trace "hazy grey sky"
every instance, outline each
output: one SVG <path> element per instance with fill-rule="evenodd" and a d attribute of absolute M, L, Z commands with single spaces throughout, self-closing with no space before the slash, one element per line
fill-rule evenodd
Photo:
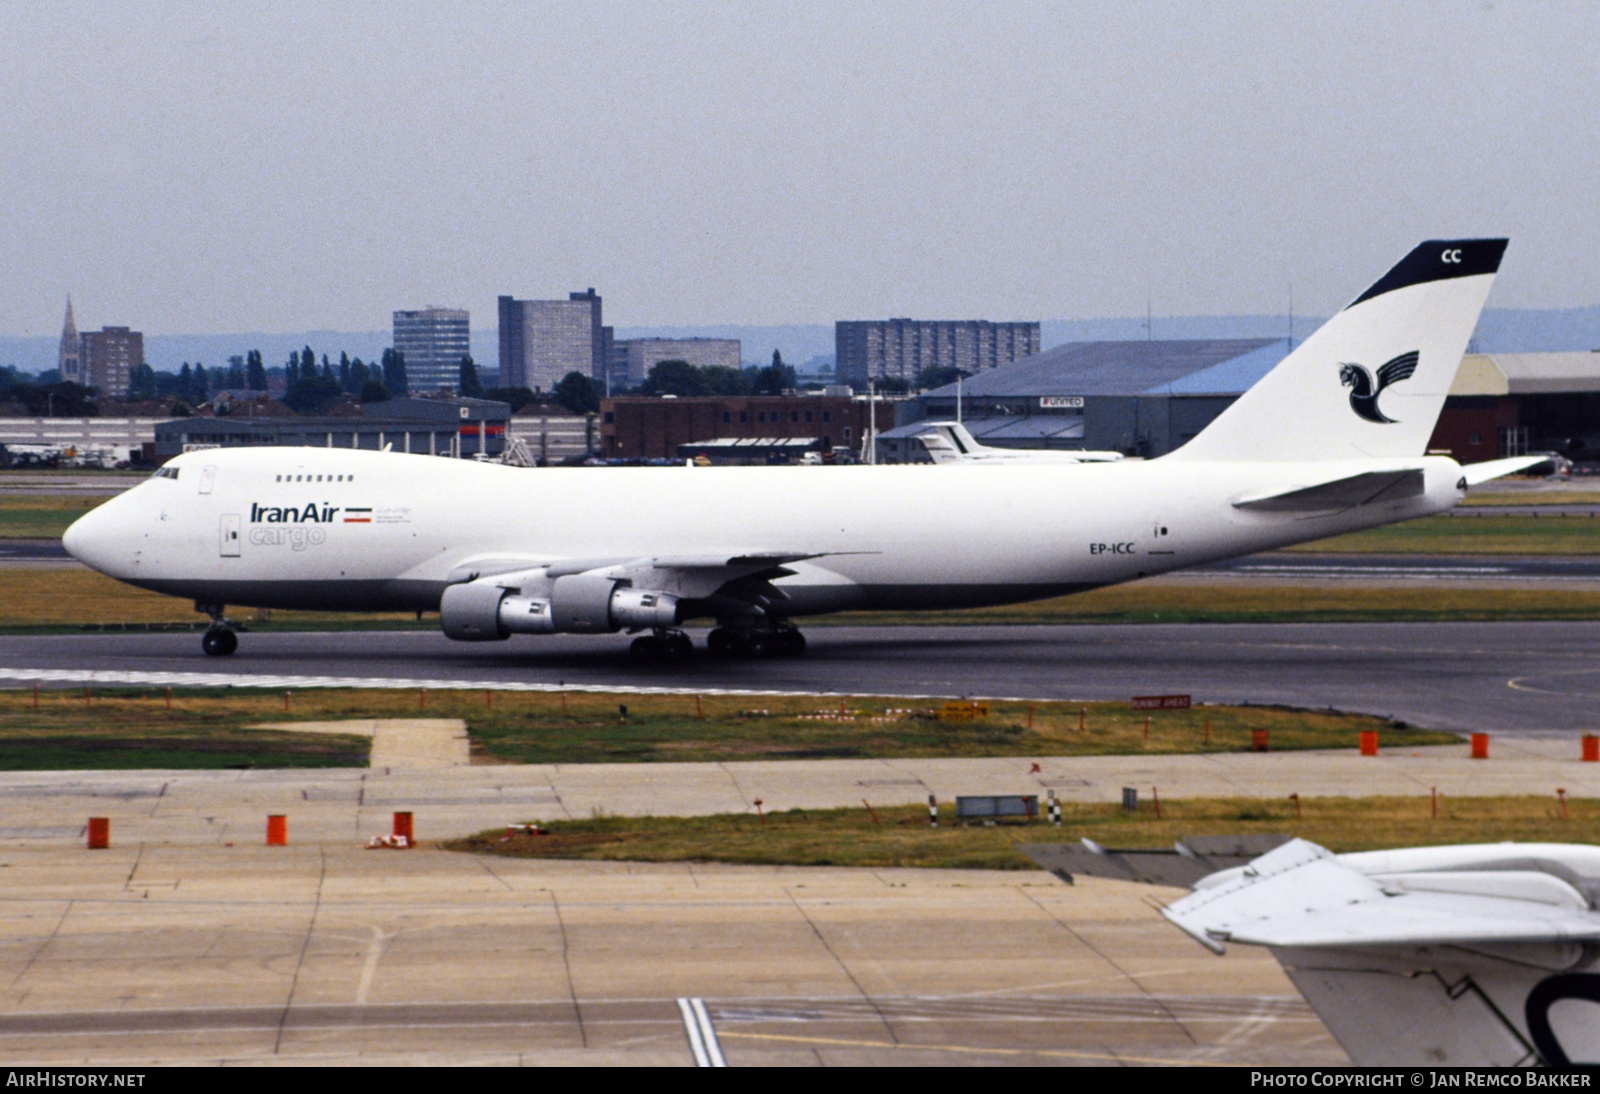
<path fill-rule="evenodd" d="M 383 328 L 395 307 L 469 306 L 476 327 L 493 326 L 496 294 L 544 298 L 595 285 L 615 325 L 812 322 L 880 316 L 1046 318 L 1142 314 L 1148 296 L 1158 314 L 1281 312 L 1292 280 L 1298 312 L 1328 314 L 1422 237 L 1507 233 L 1514 239 L 1492 305 L 1551 308 L 1600 302 L 1600 4 L 1385 3 L 445 4 L 0 4 L 0 5 L 0 332 L 54 333 L 69 289 L 85 324 L 128 323 L 150 332 Z"/>

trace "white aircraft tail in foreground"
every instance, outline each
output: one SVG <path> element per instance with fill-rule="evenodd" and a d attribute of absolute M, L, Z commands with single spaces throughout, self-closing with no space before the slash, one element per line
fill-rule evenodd
<path fill-rule="evenodd" d="M 1589 971 L 1600 952 L 1600 918 L 1593 906 L 1600 889 L 1600 847 L 1515 843 L 1419 848 L 1338 856 L 1297 839 L 1242 867 L 1205 879 L 1192 895 L 1164 909 L 1165 917 L 1216 951 L 1229 940 L 1268 946 L 1333 1034 L 1359 1064 L 1567 1065 L 1575 1061 L 1600 1061 L 1600 976 Z"/>
<path fill-rule="evenodd" d="M 1540 456 L 1464 468 L 1424 449 L 1507 242 L 1488 238 L 1423 243 L 1299 347 L 1189 444 L 1157 460 L 974 459 L 927 467 L 529 469 L 347 447 L 356 437 L 330 433 L 326 448 L 234 448 L 190 452 L 172 459 L 148 481 L 77 520 L 63 538 L 68 552 L 103 573 L 136 586 L 191 599 L 215 621 L 202 642 L 208 654 L 232 654 L 238 639 L 224 617 L 225 605 L 355 611 L 438 611 L 445 634 L 459 640 L 503 640 L 514 634 L 641 632 L 631 649 L 641 659 L 678 659 L 693 652 L 682 625 L 690 619 L 714 620 L 707 646 L 718 656 L 793 656 L 805 647 L 795 619 L 836 611 L 946 609 L 1022 602 L 1073 593 L 1450 509 L 1470 484 L 1540 461 Z"/>
<path fill-rule="evenodd" d="M 1221 955 L 1227 943 L 1267 946 L 1355 1064 L 1370 1066 L 1506 1066 L 1600 1062 L 1600 975 L 1592 970 L 1600 951 L 1600 848 L 1578 845 L 1509 843 L 1428 847 L 1338 855 L 1296 838 L 1244 864 L 1207 873 L 1207 845 L 1160 853 L 1039 845 L 1027 849 L 1040 863 L 1070 882 L 1072 873 L 1191 885 L 1194 892 L 1162 909 L 1162 915 L 1207 948 Z"/>

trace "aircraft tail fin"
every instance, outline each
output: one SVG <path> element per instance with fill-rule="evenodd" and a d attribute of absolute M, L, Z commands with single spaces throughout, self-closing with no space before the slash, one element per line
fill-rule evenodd
<path fill-rule="evenodd" d="M 1421 244 L 1278 364 L 1190 442 L 1165 458 L 1181 460 L 1310 460 L 1423 456 L 1507 244 L 1505 239 L 1433 240 Z"/>

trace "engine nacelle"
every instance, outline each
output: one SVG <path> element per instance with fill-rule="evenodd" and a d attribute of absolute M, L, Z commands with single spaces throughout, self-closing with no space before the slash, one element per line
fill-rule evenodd
<path fill-rule="evenodd" d="M 510 591 L 491 581 L 475 581 L 450 585 L 443 592 L 440 605 L 441 624 L 445 634 L 454 640 L 472 641 L 503 640 L 511 633 L 502 626 L 499 619 L 501 603 Z"/>
<path fill-rule="evenodd" d="M 620 626 L 630 629 L 668 627 L 675 626 L 679 620 L 679 598 L 672 594 L 656 591 L 631 588 L 617 588 L 611 596 L 610 605 L 611 618 Z"/>
<path fill-rule="evenodd" d="M 513 633 L 610 633 L 623 628 L 636 629 L 674 626 L 679 620 L 679 598 L 673 594 L 620 586 L 616 579 L 583 574 L 560 577 L 552 583 L 549 597 L 528 596 L 487 579 L 447 586 L 440 601 L 441 624 L 445 634 L 452 639 L 470 641 L 503 640 Z"/>

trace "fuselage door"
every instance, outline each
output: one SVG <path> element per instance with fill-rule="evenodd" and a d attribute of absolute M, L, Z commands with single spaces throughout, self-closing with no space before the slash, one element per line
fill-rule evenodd
<path fill-rule="evenodd" d="M 216 470 L 215 466 L 206 466 L 202 470 L 199 493 L 203 495 L 212 493 L 214 487 L 216 476 Z"/>
<path fill-rule="evenodd" d="M 220 553 L 222 557 L 241 557 L 241 541 L 242 519 L 239 514 L 226 514 L 221 517 L 219 536 Z"/>

